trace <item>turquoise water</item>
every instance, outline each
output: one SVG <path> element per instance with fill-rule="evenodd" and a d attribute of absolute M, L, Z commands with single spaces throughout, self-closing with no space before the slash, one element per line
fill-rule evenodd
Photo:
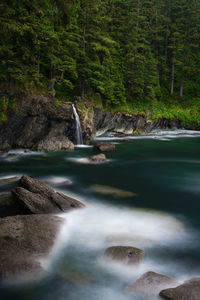
<path fill-rule="evenodd" d="M 172 138 L 160 139 L 149 138 L 124 141 L 119 140 L 116 145 L 116 151 L 107 154 L 108 162 L 100 165 L 86 165 L 81 159 L 93 154 L 92 148 L 78 148 L 73 152 L 69 152 L 42 154 L 20 154 L 15 158 L 0 157 L 0 177 L 26 174 L 48 182 L 56 189 L 84 201 L 87 205 L 87 209 L 63 215 L 67 220 L 67 224 L 63 231 L 51 257 L 51 263 L 48 269 L 47 276 L 38 282 L 31 282 L 23 284 L 1 283 L 0 292 L 2 299 L 59 300 L 99 299 L 112 300 L 141 299 L 140 297 L 126 294 L 123 290 L 127 285 L 132 283 L 145 272 L 150 270 L 172 276 L 181 281 L 194 276 L 200 276 L 200 243 L 199 239 L 200 221 L 199 215 L 200 207 L 200 137 L 186 137 Z M 113 244 L 123 243 L 144 249 L 148 253 L 140 268 L 120 266 L 116 264 L 105 264 L 100 257 L 105 248 Z M 105 186 L 135 193 L 129 197 L 122 193 L 122 197 L 110 194 Z M 0 186 L 0 192 L 5 192 L 15 187 L 14 183 L 4 186 Z M 57 185 L 56 183 L 67 178 L 72 181 L 72 185 Z M 128 238 L 124 241 L 123 236 Z"/>

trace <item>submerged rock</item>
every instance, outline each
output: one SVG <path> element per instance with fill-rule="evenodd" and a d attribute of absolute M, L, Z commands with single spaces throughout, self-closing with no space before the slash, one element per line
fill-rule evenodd
<path fill-rule="evenodd" d="M 194 278 L 187 281 L 175 288 L 171 288 L 163 290 L 160 292 L 160 296 L 164 298 L 164 299 L 173 300 L 199 300 L 200 298 L 200 277 L 198 278 Z"/>
<path fill-rule="evenodd" d="M 174 287 L 178 285 L 178 282 L 171 278 L 165 275 L 160 274 L 153 272 L 147 272 L 138 279 L 137 281 L 130 285 L 125 288 L 125 291 L 131 293 L 137 293 L 142 295 L 143 296 L 152 298 L 153 297 L 157 296 L 161 290 L 165 288 Z"/>
<path fill-rule="evenodd" d="M 140 248 L 141 247 L 150 247 L 156 242 L 154 242 L 150 239 L 140 236 L 138 236 L 135 234 L 132 235 L 128 234 L 125 233 L 125 234 L 112 235 L 107 238 L 107 240 L 111 246 L 116 246 L 120 244 L 120 245 L 124 246 L 128 246 L 135 245 L 135 246 Z"/>
<path fill-rule="evenodd" d="M 36 214 L 56 213 L 68 211 L 77 208 L 81 208 L 85 206 L 84 204 L 77 200 L 60 193 L 56 192 L 47 184 L 36 179 L 34 179 L 26 175 L 24 175 L 21 179 L 17 188 L 12 191 L 14 198 L 19 205 L 24 208 L 31 213 Z"/>
<path fill-rule="evenodd" d="M 102 163 L 107 161 L 106 156 L 103 154 L 98 154 L 100 155 L 95 155 L 88 158 L 88 162 L 94 164 Z"/>
<path fill-rule="evenodd" d="M 0 178 L 0 185 L 7 184 L 14 182 L 18 180 L 19 180 L 19 176 L 12 176 L 14 177 L 10 177 Z"/>
<path fill-rule="evenodd" d="M 118 246 L 114 246 L 106 249 L 102 256 L 103 258 L 115 261 L 120 262 L 127 265 L 137 265 L 142 262 L 146 254 L 145 251 L 134 247 Z"/>
<path fill-rule="evenodd" d="M 59 217 L 47 215 L 29 215 L 25 216 L 16 216 L 0 219 L 0 258 L 1 256 L 0 265 L 0 279 L 16 279 L 20 278 L 29 279 L 44 272 L 42 265 L 43 261 L 47 259 L 54 245 L 63 221 L 63 219 Z"/>
<path fill-rule="evenodd" d="M 133 197 L 137 197 L 137 194 L 136 194 L 132 192 L 119 189 L 114 187 L 107 186 L 95 184 L 90 186 L 92 190 L 93 190 L 100 193 L 104 194 L 111 195 L 114 197 L 128 197 L 126 198 Z"/>
<path fill-rule="evenodd" d="M 59 182 L 55 182 L 52 184 L 56 186 L 63 185 L 71 185 L 73 182 L 69 179 L 64 180 Z"/>
<path fill-rule="evenodd" d="M 113 143 L 109 143 L 102 142 L 98 143 L 95 143 L 93 147 L 93 150 L 98 151 L 104 152 L 105 151 L 114 151 L 115 149 L 115 144 Z"/>

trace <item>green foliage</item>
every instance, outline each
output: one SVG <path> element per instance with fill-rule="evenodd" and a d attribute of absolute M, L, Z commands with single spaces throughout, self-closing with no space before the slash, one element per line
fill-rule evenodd
<path fill-rule="evenodd" d="M 0 4 L 0 33 L 1 37 L 0 54 L 0 92 L 10 96 L 21 91 L 50 93 L 59 99 L 71 101 L 79 96 L 91 100 L 98 107 L 108 108 L 112 111 L 121 111 L 137 114 L 145 114 L 150 110 L 155 119 L 161 116 L 169 118 L 178 118 L 186 122 L 199 122 L 200 72 L 200 0 L 74 0 L 53 0 L 12 1 L 2 0 Z M 1 112 L 5 115 L 13 101 L 0 101 Z"/>

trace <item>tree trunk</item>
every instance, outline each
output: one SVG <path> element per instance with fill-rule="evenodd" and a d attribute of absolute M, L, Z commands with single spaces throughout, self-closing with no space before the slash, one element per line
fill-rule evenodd
<path fill-rule="evenodd" d="M 174 56 L 172 59 L 172 69 L 171 84 L 171 95 L 175 94 L 174 93 L 174 88 L 175 74 L 175 67 Z"/>
<path fill-rule="evenodd" d="M 56 81 L 56 77 L 55 79 L 56 73 L 56 68 L 52 65 L 51 64 L 50 77 L 51 80 L 49 85 L 48 88 L 49 91 L 53 89 L 55 85 Z"/>
<path fill-rule="evenodd" d="M 180 97 L 183 97 L 184 81 L 185 79 L 185 70 L 186 56 L 186 51 L 184 50 L 183 62 L 182 67 L 182 74 L 180 86 Z"/>
<path fill-rule="evenodd" d="M 38 76 L 40 73 L 40 51 L 39 49 L 38 58 L 37 71 Z"/>
<path fill-rule="evenodd" d="M 66 72 L 62 71 L 61 73 L 60 80 L 63 81 L 64 79 L 64 73 Z"/>
<path fill-rule="evenodd" d="M 11 76 L 10 78 L 9 89 L 9 96 L 12 96 L 14 93 L 14 80 Z"/>
<path fill-rule="evenodd" d="M 137 3 L 137 16 L 136 27 L 136 31 L 138 34 L 139 25 L 139 21 L 140 7 L 140 0 L 138 0 Z"/>
<path fill-rule="evenodd" d="M 83 82 L 81 89 L 81 97 L 84 97 L 85 95 L 85 89 L 84 84 Z"/>
<path fill-rule="evenodd" d="M 182 75 L 180 87 L 180 97 L 183 97 L 184 81 L 185 77 L 185 72 L 184 68 L 185 66 L 185 62 L 183 62 L 182 71 Z"/>

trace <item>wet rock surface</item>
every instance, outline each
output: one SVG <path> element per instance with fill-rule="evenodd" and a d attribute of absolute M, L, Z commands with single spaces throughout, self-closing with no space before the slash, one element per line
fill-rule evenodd
<path fill-rule="evenodd" d="M 171 288 L 163 290 L 160 292 L 160 296 L 164 299 L 173 300 L 199 300 L 200 298 L 200 277 L 198 278 L 194 278 L 187 281 L 175 288 Z"/>
<path fill-rule="evenodd" d="M 150 298 L 154 297 L 159 295 L 159 293 L 162 289 L 170 287 L 174 287 L 178 285 L 178 282 L 171 278 L 165 275 L 160 274 L 153 272 L 150 271 L 141 276 L 137 281 L 130 285 L 125 288 L 125 292 L 140 294 L 145 297 Z"/>
<path fill-rule="evenodd" d="M 71 211 L 71 210 L 85 207 L 85 205 L 79 201 L 61 193 L 56 192 L 47 184 L 43 182 L 25 175 L 20 179 L 17 187 L 10 193 L 4 194 L 0 194 L 0 217 L 4 217 L 13 215 L 32 214 L 42 214 L 59 213 Z"/>
<path fill-rule="evenodd" d="M 63 222 L 63 218 L 47 215 L 24 215 L 20 216 L 13 216 L 0 219 L 0 258 L 1 256 L 0 265 L 0 279 L 10 279 L 27 278 L 44 273 L 43 272 L 42 263 L 44 259 L 47 259 L 54 245 L 61 226 Z"/>
<path fill-rule="evenodd" d="M 145 251 L 134 247 L 118 246 L 114 246 L 106 249 L 102 256 L 102 258 L 111 260 L 122 263 L 128 265 L 136 265 L 140 264 L 143 260 L 146 254 Z"/>
<path fill-rule="evenodd" d="M 21 179 L 18 186 L 12 193 L 16 202 L 22 207 L 31 213 L 35 214 L 56 213 L 64 212 L 69 211 L 76 208 L 80 208 L 84 207 L 84 204 L 77 200 L 60 193 L 55 192 L 49 185 L 36 179 L 34 179 L 26 175 L 24 175 Z"/>
<path fill-rule="evenodd" d="M 88 162 L 92 164 L 96 164 L 106 162 L 107 160 L 105 155 L 103 154 L 97 154 L 99 155 L 95 155 L 88 158 Z"/>
<path fill-rule="evenodd" d="M 101 142 L 99 143 L 95 143 L 93 147 L 94 152 L 95 151 L 100 151 L 102 152 L 107 151 L 114 151 L 115 149 L 115 144 L 113 143 L 109 143 Z"/>
<path fill-rule="evenodd" d="M 131 134 L 132 134 L 135 129 L 136 131 L 136 128 L 141 129 L 145 126 L 145 118 L 142 116 L 131 116 L 133 115 L 119 113 L 113 114 L 110 112 L 102 111 L 99 109 L 94 109 L 94 125 L 97 137 L 98 136 L 102 135 L 105 133 L 109 131 L 113 131 L 118 133 Z"/>

